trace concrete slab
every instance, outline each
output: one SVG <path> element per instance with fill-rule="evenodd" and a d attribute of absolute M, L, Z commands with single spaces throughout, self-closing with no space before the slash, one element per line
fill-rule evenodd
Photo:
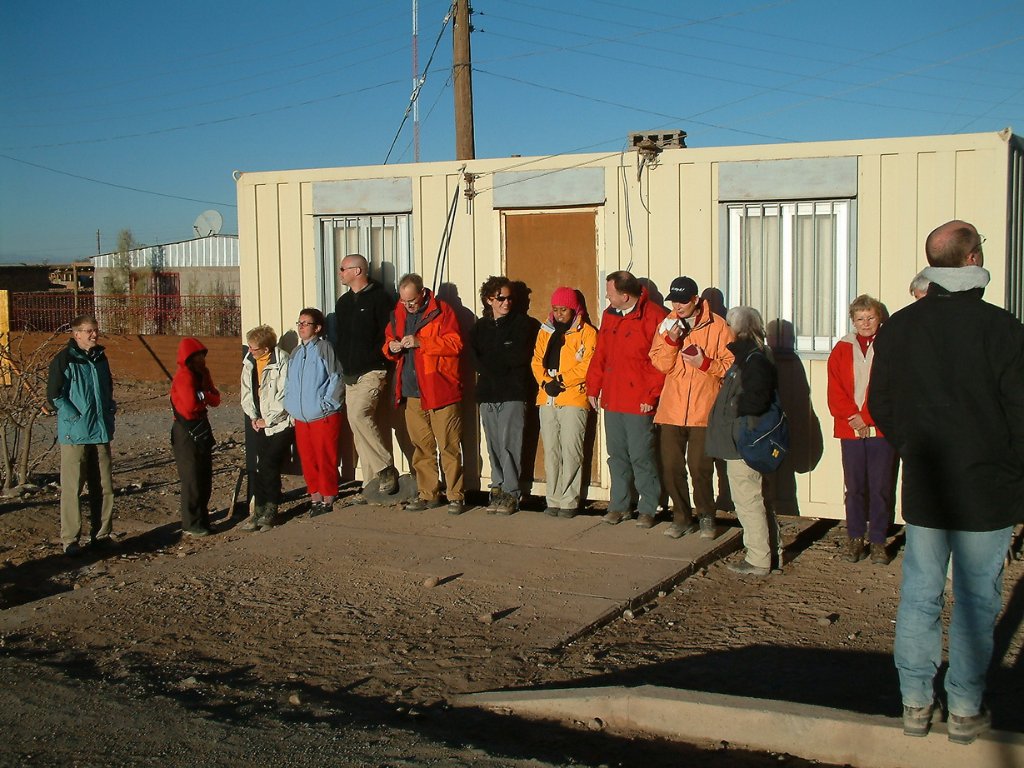
<path fill-rule="evenodd" d="M 642 605 L 704 564 L 741 547 L 741 530 L 723 527 L 718 539 L 710 541 L 691 536 L 675 541 L 662 535 L 665 524 L 645 531 L 631 523 L 609 526 L 596 516 L 581 516 L 566 520 L 527 510 L 508 517 L 489 515 L 479 506 L 460 516 L 449 515 L 444 507 L 413 514 L 397 508 L 364 505 L 337 508 L 317 518 L 293 517 L 267 533 L 247 534 L 233 529 L 204 540 L 182 542 L 179 557 L 148 562 L 146 578 L 153 579 L 153 568 L 165 572 L 165 582 L 186 576 L 201 581 L 216 573 L 216 583 L 229 593 L 245 593 L 247 580 L 287 578 L 309 585 L 309 600 L 337 585 L 347 605 L 369 612 L 383 601 L 401 608 L 411 620 L 429 622 L 435 613 L 457 611 L 469 622 L 484 621 L 504 648 L 559 648 Z M 73 602 L 86 597 L 90 586 L 60 597 Z M 440 583 L 431 589 L 422 587 L 426 578 L 436 576 Z"/>
<path fill-rule="evenodd" d="M 791 754 L 807 759 L 868 768 L 963 768 L 969 766 L 1004 768 L 1024 765 L 1024 735 L 1004 732 L 988 732 L 969 746 L 949 743 L 944 724 L 935 724 L 927 738 L 904 737 L 900 720 L 815 706 L 649 686 L 633 688 L 614 687 L 562 690 L 489 692 L 459 696 L 452 701 L 455 706 L 474 707 L 535 719 L 592 723 L 597 719 L 610 730 L 621 732 L 644 732 L 691 743 L 727 743 L 732 747 Z"/>

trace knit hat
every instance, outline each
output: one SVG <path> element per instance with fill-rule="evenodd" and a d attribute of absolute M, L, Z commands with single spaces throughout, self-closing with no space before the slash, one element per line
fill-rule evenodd
<path fill-rule="evenodd" d="M 551 299 L 551 306 L 556 307 L 565 307 L 572 310 L 576 315 L 582 308 L 575 289 L 563 286 L 556 289 L 553 293 Z"/>

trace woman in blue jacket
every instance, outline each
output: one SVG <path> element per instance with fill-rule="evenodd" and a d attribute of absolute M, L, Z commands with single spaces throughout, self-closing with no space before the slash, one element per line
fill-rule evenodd
<path fill-rule="evenodd" d="M 315 308 L 303 308 L 295 327 L 300 341 L 289 358 L 285 390 L 285 407 L 295 424 L 295 438 L 303 473 L 311 499 L 310 517 L 330 511 L 338 493 L 339 440 L 341 427 L 341 410 L 344 400 L 344 387 L 333 346 L 321 336 L 326 322 L 323 313 Z"/>

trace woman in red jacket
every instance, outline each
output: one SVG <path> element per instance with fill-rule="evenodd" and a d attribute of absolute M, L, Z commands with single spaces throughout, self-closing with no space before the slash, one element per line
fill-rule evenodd
<path fill-rule="evenodd" d="M 220 394 L 214 385 L 206 363 L 207 348 L 195 338 L 185 338 L 180 343 L 177 358 L 178 366 L 172 382 L 170 395 L 174 420 L 171 433 L 171 440 L 181 484 L 180 503 L 183 535 L 206 536 L 211 533 L 208 506 L 212 491 L 212 449 L 214 445 L 213 433 L 207 416 L 207 408 L 220 405 Z"/>
<path fill-rule="evenodd" d="M 866 405 L 872 363 L 874 355 L 873 344 L 878 329 L 888 316 L 885 306 L 871 296 L 861 295 L 851 304 L 849 313 L 855 329 L 836 344 L 828 360 L 828 405 L 834 420 L 834 436 L 840 439 L 845 487 L 845 505 L 848 540 L 846 559 L 850 562 L 857 562 L 867 556 L 865 535 L 870 543 L 871 562 L 883 565 L 891 562 L 885 548 L 888 529 L 892 519 L 895 466 L 895 450 L 877 429 Z"/>

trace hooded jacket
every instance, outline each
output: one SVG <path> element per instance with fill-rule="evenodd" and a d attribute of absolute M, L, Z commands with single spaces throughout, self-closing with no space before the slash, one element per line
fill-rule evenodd
<path fill-rule="evenodd" d="M 690 319 L 692 326 L 673 312 L 662 322 L 650 348 L 650 360 L 655 368 L 666 376 L 654 423 L 686 427 L 706 427 L 711 410 L 722 384 L 726 371 L 733 365 L 733 354 L 727 346 L 736 338 L 727 323 L 711 311 L 707 301 L 700 299 Z M 703 367 L 699 369 L 683 361 L 681 350 L 693 344 L 700 348 L 705 358 Z M 685 322 L 689 331 L 676 342 L 668 338 L 668 331 L 675 322 Z"/>
<path fill-rule="evenodd" d="M 114 436 L 114 420 L 116 405 L 113 399 L 113 386 L 109 365 L 103 346 L 95 346 L 88 352 L 80 348 L 73 338 L 54 358 L 49 366 L 47 384 L 47 399 L 57 411 L 57 435 L 59 443 L 70 445 L 108 444 Z"/>
<path fill-rule="evenodd" d="M 972 266 L 957 268 L 928 268 L 924 273 L 932 283 L 926 296 L 894 314 L 878 331 L 868 404 L 875 419 L 903 461 L 902 514 L 906 522 L 922 527 L 966 531 L 993 531 L 1024 521 L 1024 326 L 1008 312 L 984 301 L 982 295 L 990 277 L 984 268 Z"/>
<path fill-rule="evenodd" d="M 420 345 L 413 350 L 414 366 L 420 390 L 421 405 L 424 410 L 433 410 L 461 401 L 462 393 L 459 360 L 463 347 L 463 341 L 456 317 L 450 306 L 440 300 L 428 289 L 424 289 L 425 301 L 421 311 L 423 315 L 415 336 Z M 391 341 L 404 338 L 408 312 L 400 301 L 393 311 L 385 333 L 385 339 L 382 350 L 387 358 L 397 363 L 394 378 L 394 405 L 398 405 L 404 396 L 402 392 L 402 372 L 405 362 L 406 350 L 392 354 L 388 348 Z"/>
<path fill-rule="evenodd" d="M 240 395 L 242 410 L 250 420 L 261 418 L 267 423 L 264 431 L 267 436 L 279 433 L 287 429 L 291 424 L 291 419 L 285 407 L 285 393 L 289 358 L 286 352 L 277 346 L 269 352 L 270 358 L 263 370 L 258 385 L 258 404 L 253 387 L 253 379 L 257 364 L 248 350 L 243 359 Z"/>
<path fill-rule="evenodd" d="M 531 366 L 534 377 L 540 387 L 536 402 L 537 406 L 570 406 L 589 409 L 586 384 L 586 378 L 596 350 L 598 331 L 577 313 L 566 333 L 563 345 L 559 352 L 559 366 L 557 374 L 565 388 L 557 397 L 550 397 L 542 387 L 554 378 L 544 367 L 544 358 L 550 341 L 555 329 L 550 323 L 543 323 L 537 337 Z"/>
<path fill-rule="evenodd" d="M 288 360 L 284 398 L 285 409 L 294 420 L 306 423 L 317 421 L 340 411 L 344 403 L 344 388 L 333 347 L 326 339 L 315 338 L 299 344 L 292 352 Z"/>
<path fill-rule="evenodd" d="M 610 306 L 604 311 L 597 339 L 596 350 L 586 375 L 586 392 L 589 397 L 600 397 L 601 406 L 610 411 L 640 415 L 640 404 L 655 406 L 664 385 L 664 374 L 652 365 L 649 355 L 652 340 L 668 311 L 650 301 L 645 287 L 633 310 L 623 316 Z"/>
<path fill-rule="evenodd" d="M 177 355 L 177 369 L 173 378 L 170 397 L 173 408 L 183 420 L 192 421 L 204 418 L 207 414 L 207 406 L 217 407 L 220 403 L 220 394 L 214 385 L 208 368 L 200 376 L 187 367 L 186 363 L 189 357 L 199 352 L 206 352 L 207 348 L 197 339 L 189 337 L 180 342 Z"/>

